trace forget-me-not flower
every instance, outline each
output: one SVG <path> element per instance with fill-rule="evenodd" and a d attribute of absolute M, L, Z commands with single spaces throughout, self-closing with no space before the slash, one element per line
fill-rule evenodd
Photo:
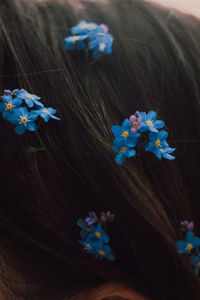
<path fill-rule="evenodd" d="M 131 124 L 131 129 L 130 129 L 132 134 L 136 134 L 139 130 L 141 125 L 142 119 L 140 116 L 138 111 L 134 114 L 136 115 L 131 115 L 129 119 L 129 121 Z"/>
<path fill-rule="evenodd" d="M 120 144 L 116 144 L 113 146 L 114 150 L 118 152 L 116 155 L 115 160 L 117 164 L 122 165 L 124 162 L 126 158 L 130 158 L 135 156 L 136 154 L 136 153 L 135 149 L 131 148 L 127 148 L 129 147 L 123 145 L 123 146 L 118 145 Z"/>
<path fill-rule="evenodd" d="M 195 266 L 195 270 L 194 270 L 197 275 L 199 274 L 200 268 L 200 257 L 195 255 L 191 255 L 193 256 L 190 256 L 190 260 L 191 264 Z"/>
<path fill-rule="evenodd" d="M 101 240 L 105 243 L 108 243 L 109 242 L 109 238 L 108 236 L 103 230 L 101 226 L 101 223 L 98 223 L 96 228 L 95 226 L 91 225 L 91 230 L 92 228 L 93 232 L 88 234 L 88 237 L 92 240 L 96 240 L 100 239 Z"/>
<path fill-rule="evenodd" d="M 96 29 L 99 25 L 98 25 L 95 23 L 91 22 L 87 22 L 83 20 L 81 20 L 77 25 L 71 28 L 71 31 L 72 35 L 85 35 L 92 31 Z"/>
<path fill-rule="evenodd" d="M 51 107 L 47 108 L 43 107 L 42 106 L 40 110 L 38 110 L 38 114 L 43 118 L 45 122 L 48 122 L 50 118 L 58 120 L 59 120 L 61 119 L 53 115 L 56 113 L 56 110 Z"/>
<path fill-rule="evenodd" d="M 85 220 L 88 225 L 91 225 L 97 222 L 98 220 L 98 218 L 95 212 L 89 212 L 88 216 Z"/>
<path fill-rule="evenodd" d="M 34 107 L 32 106 L 37 105 L 37 107 L 43 107 L 43 104 L 42 103 L 38 101 L 39 99 L 40 101 L 41 97 L 39 97 L 36 95 L 28 93 L 26 90 L 23 89 L 21 90 L 17 93 L 17 97 L 18 97 L 24 100 L 28 107 Z"/>
<path fill-rule="evenodd" d="M 135 147 L 137 143 L 137 139 L 140 135 L 140 133 L 132 134 L 130 130 L 131 129 L 131 125 L 128 119 L 125 119 L 122 124 L 122 126 L 117 125 L 113 125 L 111 129 L 115 137 L 114 141 L 114 145 L 118 146 Z"/>
<path fill-rule="evenodd" d="M 193 232 L 192 231 L 188 231 L 186 235 L 186 240 L 180 240 L 176 242 L 176 245 L 178 249 L 179 253 L 191 253 L 192 249 L 196 248 L 198 250 L 199 245 L 200 247 L 200 238 L 195 237 Z"/>
<path fill-rule="evenodd" d="M 67 37 L 64 39 L 66 43 L 65 46 L 66 44 L 66 49 L 69 50 L 80 49 L 84 49 L 85 47 L 85 42 L 83 42 L 87 39 L 88 35 L 73 35 L 75 36 L 71 36 Z"/>
<path fill-rule="evenodd" d="M 148 130 L 152 132 L 158 132 L 158 129 L 160 129 L 164 127 L 165 123 L 161 120 L 156 120 L 157 116 L 156 112 L 154 111 L 150 111 L 146 114 L 145 112 L 140 112 L 139 115 L 142 119 L 141 125 L 140 127 L 140 131 L 143 132 L 148 131 Z"/>
<path fill-rule="evenodd" d="M 22 99 L 21 99 L 17 97 L 13 99 L 13 98 L 10 94 L 2 96 L 3 103 L 2 101 L 0 104 L 0 110 L 2 113 L 4 119 L 8 120 L 10 114 L 14 113 L 15 109 L 15 108 L 19 107 L 22 103 Z"/>
<path fill-rule="evenodd" d="M 172 160 L 176 157 L 174 157 L 169 154 L 175 151 L 175 148 L 170 148 L 166 140 L 168 136 L 168 134 L 165 130 L 161 130 L 161 131 L 157 133 L 151 132 L 149 134 L 149 140 L 150 140 L 145 146 L 145 150 L 154 153 L 160 160 L 163 157 L 170 160 Z"/>
<path fill-rule="evenodd" d="M 28 112 L 28 109 L 25 107 L 18 107 L 20 108 L 16 108 L 14 112 L 9 116 L 8 121 L 9 121 L 13 124 L 17 125 L 15 129 L 16 133 L 20 135 L 24 133 L 27 130 L 31 131 L 35 131 L 36 129 L 36 124 L 33 122 L 37 119 L 38 115 L 38 112 L 33 110 L 34 111 Z"/>
<path fill-rule="evenodd" d="M 102 54 L 110 55 L 112 52 L 112 46 L 114 38 L 111 34 L 107 33 L 105 33 L 103 27 L 99 26 L 99 28 L 101 27 L 102 28 L 103 32 L 102 33 L 101 31 L 102 30 L 98 28 L 96 32 L 92 32 L 89 36 L 90 40 L 91 40 L 89 43 L 89 50 L 90 48 L 93 52 L 93 56 L 94 58 Z M 98 32 L 98 29 L 99 30 L 100 32 Z"/>

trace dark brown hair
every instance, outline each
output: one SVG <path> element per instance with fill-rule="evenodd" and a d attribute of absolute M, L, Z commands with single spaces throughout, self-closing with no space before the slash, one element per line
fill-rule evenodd
<path fill-rule="evenodd" d="M 195 221 L 197 235 L 200 224 L 199 202 L 200 172 L 199 145 L 200 133 L 200 21 L 193 16 L 138 0 L 76 1 L 46 1 L 0 0 L 0 90 L 22 88 L 42 97 L 45 105 L 55 107 L 62 120 L 41 125 L 40 133 L 48 149 L 34 154 L 26 154 L 27 147 L 38 145 L 34 133 L 27 133 L 19 137 L 6 121 L 0 120 L 0 168 L 1 172 L 0 189 L 0 277 L 8 295 L 13 294 L 30 299 L 59 299 L 78 293 L 82 290 L 111 281 L 119 282 L 154 300 L 199 299 L 200 289 L 199 281 L 186 257 L 177 253 L 175 242 L 183 237 L 180 231 L 180 221 L 186 219 Z M 175 161 L 159 160 L 152 154 L 138 148 L 138 155 L 120 167 L 115 162 L 112 148 L 113 136 L 110 129 L 112 125 L 119 124 L 137 110 L 146 111 L 154 109 L 160 118 L 165 121 L 169 135 L 169 145 L 177 148 Z M 69 34 L 70 28 L 82 19 L 107 24 L 110 32 L 114 35 L 113 53 L 90 68 L 83 51 L 68 52 L 65 48 L 64 39 Z M 83 252 L 78 242 L 80 231 L 76 223 L 80 217 L 85 217 L 91 209 L 97 212 L 111 210 L 117 218 L 108 228 L 112 248 L 116 258 L 116 262 L 100 261 Z"/>

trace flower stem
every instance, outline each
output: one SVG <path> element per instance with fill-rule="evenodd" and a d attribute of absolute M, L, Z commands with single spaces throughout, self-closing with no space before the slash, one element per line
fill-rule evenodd
<path fill-rule="evenodd" d="M 46 150 L 46 147 L 44 143 L 37 130 L 35 131 L 36 137 L 37 137 L 39 142 L 40 142 L 41 148 L 38 148 L 38 150 Z"/>

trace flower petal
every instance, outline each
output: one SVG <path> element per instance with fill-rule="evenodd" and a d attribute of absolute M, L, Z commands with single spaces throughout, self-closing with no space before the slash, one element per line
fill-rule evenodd
<path fill-rule="evenodd" d="M 147 118 L 153 121 L 155 121 L 157 116 L 156 112 L 154 111 L 149 111 L 147 115 Z"/>
<path fill-rule="evenodd" d="M 125 160 L 125 156 L 124 152 L 121 152 L 117 154 L 115 158 L 115 160 L 117 164 L 122 165 L 123 164 Z"/>
<path fill-rule="evenodd" d="M 23 125 L 20 124 L 16 126 L 18 127 L 15 128 L 16 133 L 20 135 L 21 135 L 26 131 L 26 127 Z"/>
<path fill-rule="evenodd" d="M 28 122 L 26 126 L 27 130 L 31 131 L 35 131 L 36 129 L 36 124 L 32 122 Z"/>
<path fill-rule="evenodd" d="M 127 151 L 126 149 L 125 156 L 128 158 L 130 158 L 135 156 L 136 154 L 136 153 L 135 149 L 128 149 Z"/>
<path fill-rule="evenodd" d="M 122 130 L 121 127 L 122 126 L 114 125 L 113 125 L 111 129 L 112 132 L 115 136 L 116 137 L 120 135 L 121 135 Z"/>

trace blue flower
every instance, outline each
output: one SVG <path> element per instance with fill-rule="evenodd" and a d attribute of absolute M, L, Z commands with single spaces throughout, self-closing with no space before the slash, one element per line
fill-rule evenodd
<path fill-rule="evenodd" d="M 24 100 L 28 107 L 34 107 L 32 106 L 37 105 L 37 107 L 43 107 L 43 104 L 42 103 L 38 101 L 41 97 L 39 97 L 36 95 L 28 93 L 26 90 L 23 89 L 21 90 L 17 93 L 17 97 L 18 97 Z"/>
<path fill-rule="evenodd" d="M 80 218 L 77 222 L 77 225 L 82 228 L 81 232 L 80 233 L 81 238 L 84 239 L 85 239 L 88 234 L 94 231 L 93 230 L 88 224 L 87 224 L 85 220 L 81 219 Z"/>
<path fill-rule="evenodd" d="M 114 145 L 118 146 L 135 147 L 137 143 L 137 137 L 141 136 L 140 135 L 140 133 L 132 134 L 130 130 L 131 129 L 131 125 L 128 119 L 125 119 L 122 124 L 122 126 L 120 126 L 116 125 L 112 126 L 111 130 L 115 136 Z"/>
<path fill-rule="evenodd" d="M 1 99 L 4 101 L 0 103 L 0 111 L 4 113 L 2 113 L 4 119 L 8 120 L 10 114 L 12 114 L 18 106 L 19 107 L 22 103 L 22 99 L 21 99 L 17 97 L 13 99 L 14 98 L 10 95 L 5 95 L 1 97 L 3 98 Z"/>
<path fill-rule="evenodd" d="M 178 249 L 179 253 L 187 253 L 187 254 L 191 252 L 192 250 L 192 249 L 196 248 L 197 251 L 200 244 L 200 238 L 197 238 L 195 237 L 193 232 L 192 231 L 188 231 L 186 235 L 186 240 L 180 240 L 176 242 L 176 245 Z"/>
<path fill-rule="evenodd" d="M 38 115 L 37 111 L 34 111 L 28 112 L 28 109 L 25 107 L 18 107 L 20 108 L 16 108 L 14 112 L 9 116 L 8 121 L 9 121 L 13 124 L 17 125 L 16 130 L 15 128 L 16 133 L 20 135 L 24 133 L 27 130 L 31 131 L 35 131 L 36 129 L 36 124 L 33 122 L 37 119 Z"/>
<path fill-rule="evenodd" d="M 121 146 L 116 144 L 116 145 L 113 146 L 114 150 L 118 152 L 115 158 L 116 163 L 120 165 L 122 165 L 124 162 L 126 158 L 130 158 L 135 156 L 136 154 L 136 153 L 135 149 L 129 148 L 128 148 L 125 146 Z"/>
<path fill-rule="evenodd" d="M 191 257 L 190 255 L 190 260 L 191 264 L 195 266 L 195 272 L 198 276 L 200 269 L 200 257 L 198 256 L 192 255 Z"/>
<path fill-rule="evenodd" d="M 56 113 L 56 110 L 51 107 L 47 108 L 43 107 L 39 110 L 38 109 L 38 114 L 43 118 L 45 122 L 48 122 L 50 118 L 58 120 L 59 120 L 61 119 L 53 115 Z"/>
<path fill-rule="evenodd" d="M 83 35 L 87 34 L 91 31 L 95 30 L 98 26 L 96 23 L 91 23 L 93 22 L 87 23 L 86 21 L 82 20 L 77 24 L 77 25 L 71 28 L 71 31 L 72 35 Z"/>
<path fill-rule="evenodd" d="M 175 148 L 170 148 L 166 140 L 168 136 L 168 134 L 164 129 L 157 133 L 151 132 L 150 132 L 149 136 L 150 142 L 145 145 L 145 150 L 154 153 L 160 160 L 163 157 L 167 159 L 173 160 L 175 157 L 172 156 L 168 153 L 171 153 L 175 151 Z"/>
<path fill-rule="evenodd" d="M 140 131 L 143 132 L 148 131 L 148 130 L 152 132 L 158 132 L 157 128 L 158 129 L 159 129 L 163 128 L 165 124 L 164 122 L 160 120 L 156 120 L 157 116 L 156 112 L 152 111 L 150 111 L 146 114 L 145 112 L 140 112 L 139 115 L 142 119 L 141 125 L 140 127 Z"/>
<path fill-rule="evenodd" d="M 87 39 L 88 35 L 73 35 L 75 36 L 71 36 L 67 37 L 64 39 L 66 43 L 65 46 L 66 44 L 66 49 L 69 50 L 80 49 L 84 49 L 85 47 L 85 45 L 84 40 Z"/>
<path fill-rule="evenodd" d="M 96 240 L 92 239 L 88 236 L 89 237 L 85 237 L 87 238 L 81 241 L 79 241 L 82 246 L 83 246 L 84 250 L 85 250 L 89 253 L 91 253 L 95 255 L 96 255 L 99 248 L 100 250 L 103 246 L 103 241 L 100 239 Z"/>
<path fill-rule="evenodd" d="M 15 89 L 12 91 L 8 89 L 9 90 L 5 89 L 3 93 L 5 94 L 3 95 L 7 95 L 16 96 L 14 95 L 18 96 L 17 95 L 20 90 L 19 89 Z"/>
<path fill-rule="evenodd" d="M 100 248 L 95 250 L 94 252 L 95 256 L 96 256 L 101 259 L 105 258 L 104 257 L 110 261 L 114 261 L 115 260 L 115 256 L 112 254 L 110 246 L 106 245 L 104 245 Z"/>
<path fill-rule="evenodd" d="M 105 243 L 108 243 L 109 242 L 109 238 L 107 234 L 105 233 L 101 227 L 101 223 L 98 223 L 97 226 L 98 227 L 96 227 L 92 225 L 91 228 L 93 231 L 93 232 L 88 234 L 88 238 L 90 238 L 92 240 L 101 240 Z"/>
<path fill-rule="evenodd" d="M 101 26 L 99 26 L 97 31 L 96 32 L 92 32 L 89 36 L 89 38 L 91 41 L 89 43 L 89 49 L 93 50 L 93 56 L 94 58 L 100 55 L 101 54 L 105 54 L 110 55 L 112 52 L 112 47 L 113 41 L 114 39 L 112 35 L 108 33 L 105 33 L 103 27 Z M 100 31 L 103 30 L 103 32 Z"/>

